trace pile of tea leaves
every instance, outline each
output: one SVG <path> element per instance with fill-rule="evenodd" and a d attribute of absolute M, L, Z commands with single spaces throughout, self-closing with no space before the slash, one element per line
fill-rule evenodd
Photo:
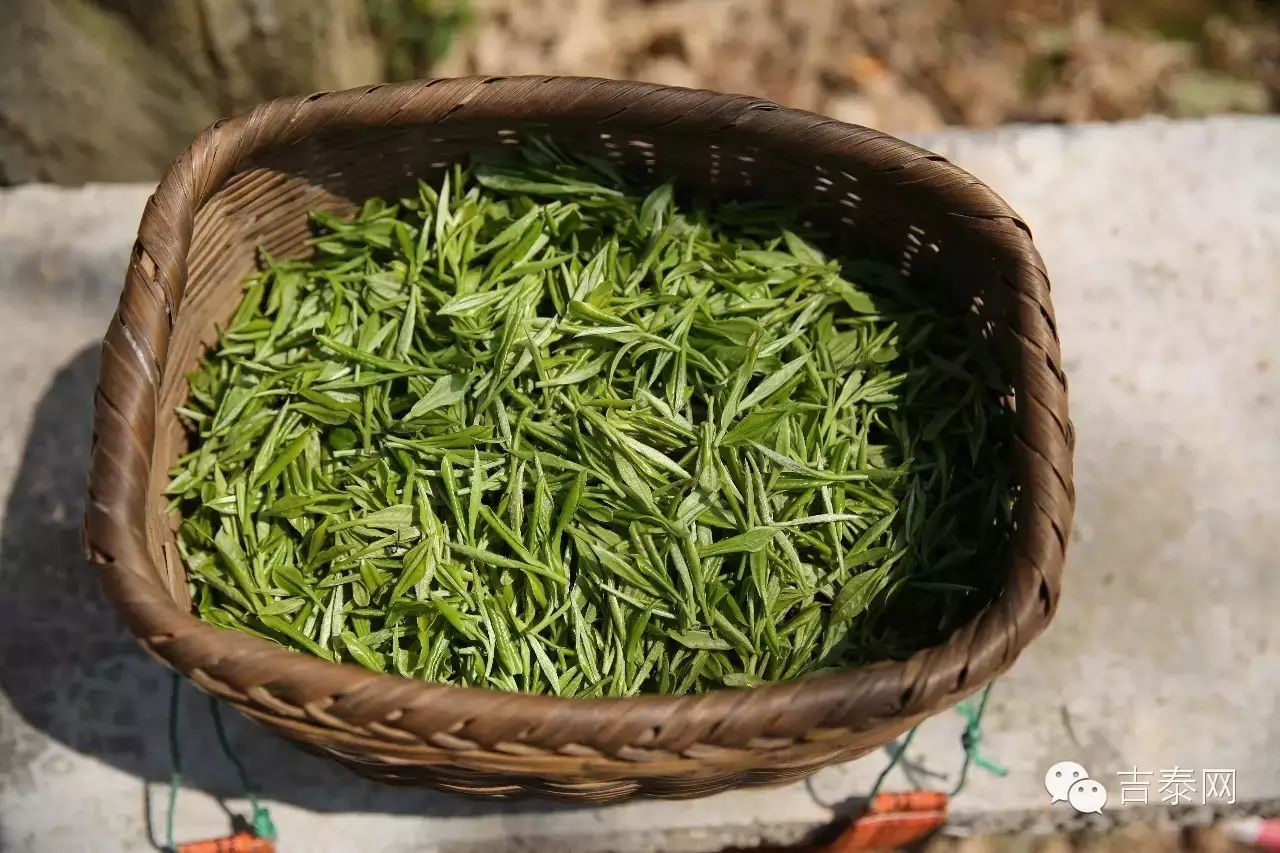
<path fill-rule="evenodd" d="M 195 610 L 204 620 L 328 659 L 423 680 L 572 696 L 683 693 L 753 685 L 907 653 L 943 634 L 998 590 L 997 562 L 1010 525 L 1009 428 L 998 374 L 956 318 L 941 316 L 878 265 L 831 260 L 803 237 L 792 212 L 774 205 L 677 201 L 671 185 L 639 190 L 605 163 L 570 158 L 548 143 L 532 142 L 513 160 L 472 163 L 394 205 L 372 200 L 350 221 L 315 212 L 315 255 L 308 260 L 264 260 L 240 306 L 190 382 L 190 397 L 180 412 L 192 431 L 192 450 L 178 462 L 170 487 Z"/>

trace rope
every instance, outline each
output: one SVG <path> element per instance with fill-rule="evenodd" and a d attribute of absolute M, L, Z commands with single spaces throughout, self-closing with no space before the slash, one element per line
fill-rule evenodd
<path fill-rule="evenodd" d="M 261 805 L 255 794 L 255 786 L 251 781 L 244 765 L 238 755 L 234 752 L 226 735 L 221 715 L 220 705 L 216 697 L 210 696 L 209 701 L 210 710 L 219 744 L 223 753 L 234 767 L 240 780 L 243 790 L 253 809 L 252 827 L 255 835 L 266 840 L 276 840 L 276 830 L 268 810 Z"/>
<path fill-rule="evenodd" d="M 994 683 L 992 681 L 983 691 L 976 710 L 968 699 L 955 707 L 965 718 L 966 724 L 960 738 L 964 756 L 957 783 L 949 793 L 949 798 L 959 795 L 966 785 L 970 765 L 974 764 L 986 771 L 1000 777 L 1007 776 L 1008 770 L 982 755 L 980 751 L 980 744 L 982 739 L 981 724 Z M 894 748 L 890 760 L 877 777 L 866 798 L 866 802 L 869 807 L 889 774 L 901 761 L 920 726 L 916 724 L 907 734 L 901 743 Z"/>
<path fill-rule="evenodd" d="M 166 826 L 166 851 L 175 851 L 174 822 L 177 797 L 182 784 L 182 757 L 177 722 L 179 715 L 181 676 L 175 672 L 172 677 L 170 705 L 170 718 L 168 736 L 172 771 L 168 795 Z"/>
<path fill-rule="evenodd" d="M 894 752 L 889 762 L 881 771 L 866 798 L 868 806 L 874 800 L 888 775 L 904 755 L 919 728 L 917 723 L 908 733 L 902 742 Z"/>
<path fill-rule="evenodd" d="M 957 710 L 966 718 L 966 725 L 961 737 L 961 743 L 965 753 L 957 784 L 949 796 L 955 798 L 965 786 L 970 765 L 975 764 L 993 775 L 1003 777 L 1008 774 L 1008 770 L 983 756 L 980 751 L 981 735 L 981 721 L 985 711 L 994 682 L 990 682 L 984 689 L 975 711 L 970 701 L 966 701 L 957 706 Z"/>
<path fill-rule="evenodd" d="M 233 749 L 227 736 L 221 715 L 220 706 L 216 698 L 211 696 L 209 706 L 218 742 L 224 755 L 235 769 L 247 798 L 252 806 L 252 831 L 258 837 L 272 842 L 276 837 L 276 829 L 267 808 L 262 805 L 256 795 L 256 787 L 251 780 L 243 762 Z M 173 853 L 176 849 L 174 830 L 177 797 L 183 783 L 181 742 L 179 737 L 181 677 L 176 671 L 172 677 L 168 733 L 172 770 L 168 799 L 166 823 L 166 852 Z"/>

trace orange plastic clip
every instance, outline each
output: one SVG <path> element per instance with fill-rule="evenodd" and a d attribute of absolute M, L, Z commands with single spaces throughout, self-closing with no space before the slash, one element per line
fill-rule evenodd
<path fill-rule="evenodd" d="M 259 837 L 249 832 L 241 831 L 230 836 L 181 844 L 177 846 L 177 853 L 276 853 L 275 843 Z"/>
<path fill-rule="evenodd" d="M 920 841 L 946 822 L 948 794 L 936 791 L 912 791 L 908 792 L 889 792 L 878 794 L 871 802 L 864 813 L 851 824 L 837 839 L 824 849 L 823 853 L 853 853 L 853 851 L 892 850 Z"/>

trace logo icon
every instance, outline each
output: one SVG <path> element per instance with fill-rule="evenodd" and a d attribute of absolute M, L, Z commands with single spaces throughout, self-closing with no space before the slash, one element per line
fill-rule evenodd
<path fill-rule="evenodd" d="M 1071 806 L 1079 813 L 1101 813 L 1102 807 L 1106 804 L 1108 795 L 1104 786 L 1096 780 L 1086 778 L 1072 785 L 1068 795 L 1068 800 Z"/>
<path fill-rule="evenodd" d="M 1088 771 L 1079 763 L 1067 761 L 1063 761 L 1054 764 L 1047 772 L 1045 778 L 1045 787 L 1052 798 L 1050 803 L 1055 803 L 1068 800 L 1068 794 L 1072 785 L 1082 779 L 1088 778 Z"/>
<path fill-rule="evenodd" d="M 1051 796 L 1051 804 L 1066 801 L 1079 813 L 1100 813 L 1108 798 L 1108 794 L 1104 785 L 1095 779 L 1091 778 L 1087 770 L 1078 762 L 1065 761 L 1055 763 L 1046 773 L 1044 784 L 1047 791 Z"/>

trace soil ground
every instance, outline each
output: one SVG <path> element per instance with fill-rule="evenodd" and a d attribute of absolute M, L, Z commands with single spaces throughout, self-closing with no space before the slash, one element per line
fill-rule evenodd
<path fill-rule="evenodd" d="M 1071 122 L 1121 119 L 1151 114 L 1195 116 L 1226 112 L 1270 112 L 1280 106 L 1280 3 L 1243 0 L 761 0 L 471 0 L 470 23 L 460 28 L 434 74 L 573 73 L 635 79 L 761 95 L 781 103 L 892 131 L 923 131 L 946 125 L 988 126 L 1015 121 Z"/>

